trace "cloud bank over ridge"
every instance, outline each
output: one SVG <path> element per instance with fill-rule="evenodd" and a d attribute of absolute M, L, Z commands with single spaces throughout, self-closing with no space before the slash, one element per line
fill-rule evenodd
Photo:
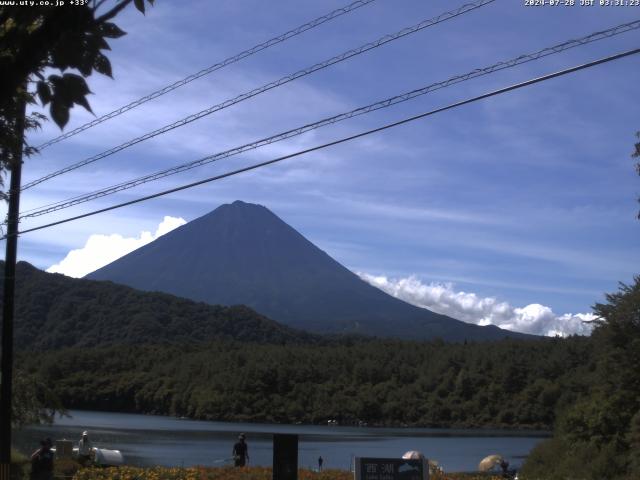
<path fill-rule="evenodd" d="M 539 304 L 530 304 L 522 308 L 514 307 L 506 302 L 501 302 L 493 297 L 480 297 L 474 293 L 455 291 L 452 283 L 424 283 L 414 276 L 405 278 L 393 279 L 383 276 L 376 276 L 363 273 L 357 273 L 361 278 L 374 286 L 399 299 L 420 307 L 470 323 L 481 325 L 494 325 L 508 330 L 547 336 L 589 335 L 594 327 L 588 322 L 597 317 L 591 313 L 567 313 L 560 315 L 555 313 L 547 306 Z"/>
<path fill-rule="evenodd" d="M 105 235 L 99 234 L 90 235 L 83 248 L 71 250 L 62 261 L 49 267 L 46 271 L 50 273 L 61 273 L 68 276 L 78 278 L 82 277 L 149 243 L 163 235 L 186 223 L 183 218 L 165 216 L 163 220 L 158 226 L 155 233 L 143 230 L 138 237 L 124 237 L 118 234 Z"/>

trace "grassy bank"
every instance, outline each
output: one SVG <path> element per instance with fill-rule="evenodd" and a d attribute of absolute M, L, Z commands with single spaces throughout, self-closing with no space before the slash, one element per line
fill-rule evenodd
<path fill-rule="evenodd" d="M 92 468 L 84 469 L 77 472 L 72 480 L 272 480 L 272 469 L 268 467 L 259 467 L 237 468 L 232 467 L 212 468 L 208 467 L 174 468 L 157 467 L 151 468 L 121 467 L 101 469 Z M 352 480 L 354 475 L 350 472 L 343 470 L 326 470 L 322 472 L 317 472 L 301 469 L 298 475 L 299 480 Z M 434 476 L 430 478 L 434 480 L 499 480 L 498 476 L 492 476 L 469 474 L 457 474 L 453 473 Z"/>

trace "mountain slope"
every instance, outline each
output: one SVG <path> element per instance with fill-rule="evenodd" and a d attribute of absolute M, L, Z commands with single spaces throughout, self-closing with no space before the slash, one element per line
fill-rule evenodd
<path fill-rule="evenodd" d="M 334 260 L 263 206 L 237 201 L 219 208 L 163 236 L 151 243 L 90 274 L 86 278 L 97 280 L 108 280 L 148 291 L 161 291 L 211 304 L 244 304 L 275 320 L 297 328 L 324 333 L 339 333 L 344 332 L 418 339 L 440 338 L 453 341 L 472 340 L 491 340 L 522 335 L 492 327 L 481 327 L 464 323 L 408 304 L 392 297 L 365 282 Z"/>
<path fill-rule="evenodd" d="M 162 293 L 141 292 L 125 286 L 66 277 L 41 271 L 26 262 L 18 262 L 16 278 L 15 339 L 16 348 L 32 350 L 103 346 L 129 344 L 188 343 L 201 343 L 219 339 L 228 339 L 264 343 L 302 343 L 315 342 L 317 338 L 305 332 L 300 332 L 272 321 L 244 306 L 226 307 L 204 304 Z M 1 301 L 3 276 L 0 276 L 0 297 Z M 0 262 L 0 273 L 4 272 L 4 262 Z"/>

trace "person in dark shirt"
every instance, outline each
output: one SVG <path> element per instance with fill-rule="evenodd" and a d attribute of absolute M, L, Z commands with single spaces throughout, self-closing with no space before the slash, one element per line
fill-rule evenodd
<path fill-rule="evenodd" d="M 31 471 L 31 480 L 53 480 L 54 454 L 51 449 L 52 445 L 52 441 L 48 438 L 40 442 L 41 447 L 32 454 L 31 459 L 32 468 Z"/>
<path fill-rule="evenodd" d="M 322 471 L 323 464 L 323 460 L 322 456 L 319 456 L 318 461 L 318 467 L 319 471 Z"/>
<path fill-rule="evenodd" d="M 502 459 L 500 463 L 500 467 L 502 471 L 502 477 L 505 478 L 510 478 L 509 463 L 509 462 L 504 459 Z"/>
<path fill-rule="evenodd" d="M 233 455 L 234 463 L 236 467 L 240 467 L 245 466 L 249 459 L 248 446 L 245 441 L 245 434 L 240 434 L 238 438 L 238 442 L 235 443 L 232 454 Z"/>

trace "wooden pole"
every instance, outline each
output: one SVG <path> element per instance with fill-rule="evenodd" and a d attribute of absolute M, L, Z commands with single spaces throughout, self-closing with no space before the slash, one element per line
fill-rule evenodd
<path fill-rule="evenodd" d="M 18 106 L 15 126 L 16 144 L 10 168 L 11 174 L 9 196 L 9 203 L 7 223 L 6 254 L 5 258 L 2 333 L 1 345 L 2 349 L 1 357 L 0 398 L 0 480 L 8 480 L 10 474 L 11 452 L 11 427 L 13 364 L 13 330 L 14 316 L 15 274 L 17 258 L 17 241 L 20 193 L 26 103 L 23 99 Z"/>

